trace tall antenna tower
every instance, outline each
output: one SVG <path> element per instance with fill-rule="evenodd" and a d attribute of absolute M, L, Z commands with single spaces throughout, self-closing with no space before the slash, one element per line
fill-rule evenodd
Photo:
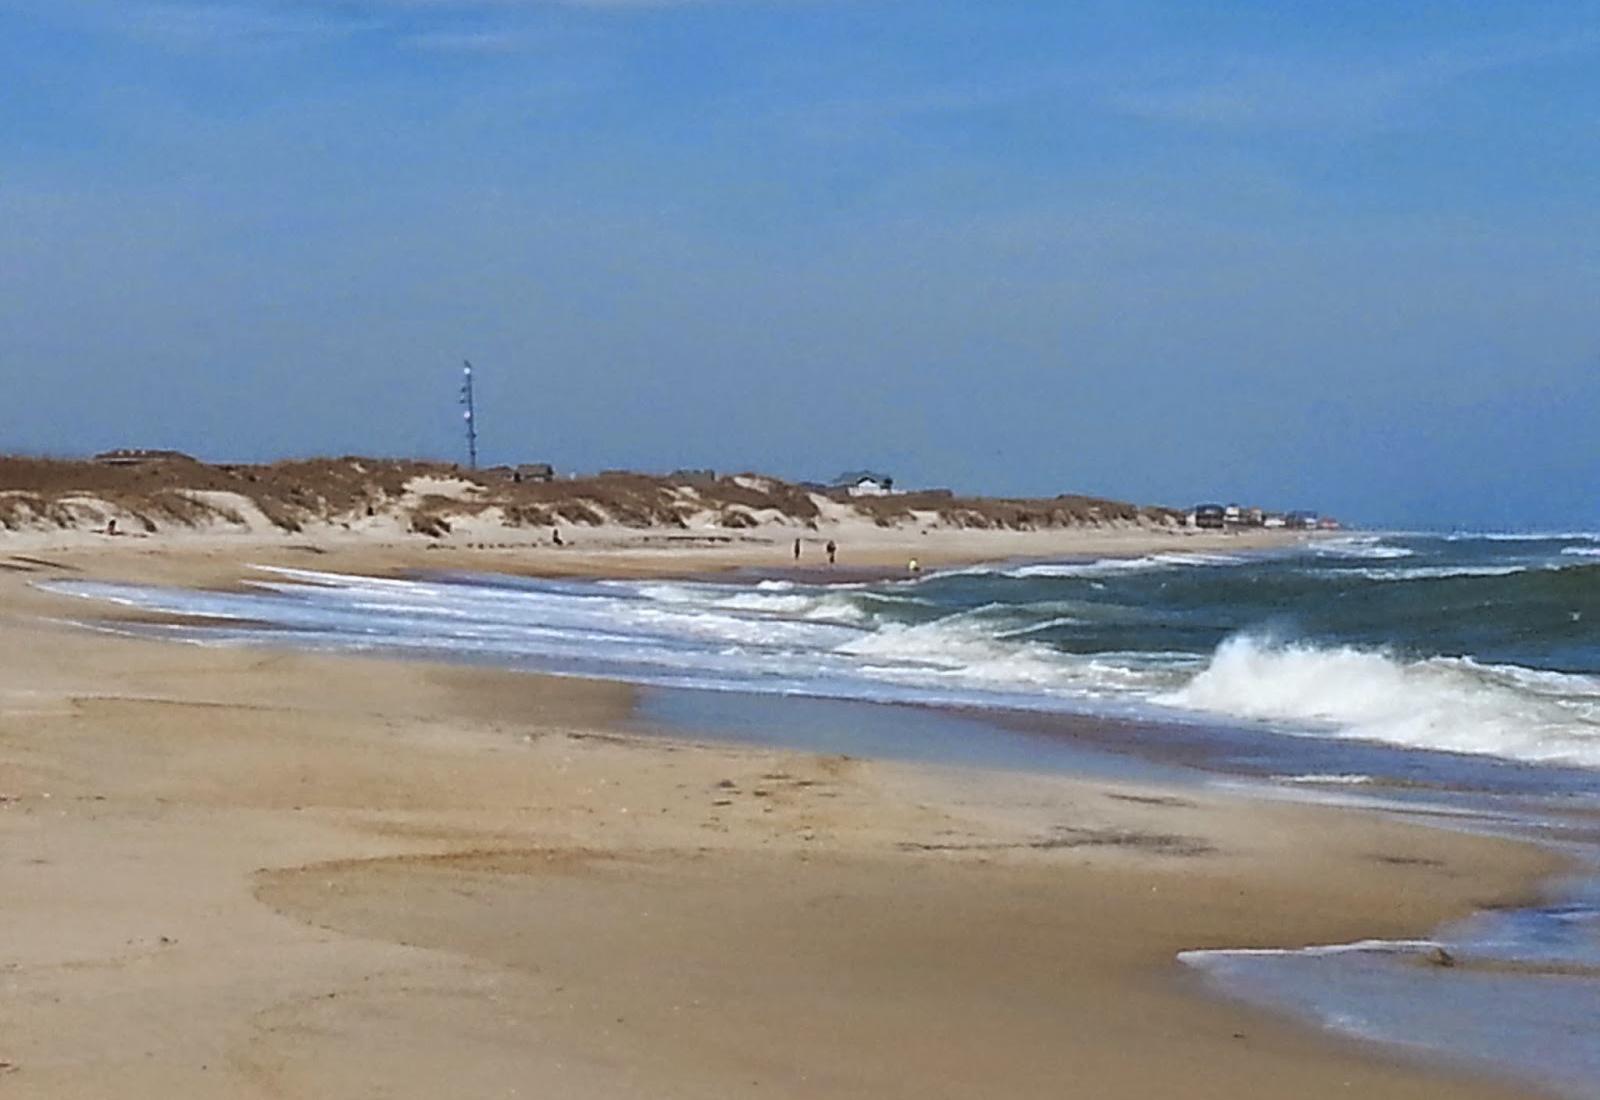
<path fill-rule="evenodd" d="M 463 377 L 459 401 L 464 408 L 463 417 L 465 426 L 470 468 L 475 470 L 477 466 L 477 441 L 473 381 L 473 369 L 470 361 L 464 360 Z"/>

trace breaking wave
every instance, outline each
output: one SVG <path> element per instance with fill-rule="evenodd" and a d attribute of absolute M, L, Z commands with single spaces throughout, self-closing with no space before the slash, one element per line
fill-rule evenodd
<path fill-rule="evenodd" d="M 1355 570 L 1355 574 L 1370 580 L 1391 581 L 1431 580 L 1468 577 L 1505 577 L 1527 572 L 1534 566 L 1514 565 L 1455 565 L 1367 568 Z"/>
<path fill-rule="evenodd" d="M 1173 551 L 1134 557 L 1097 559 L 1078 562 L 1042 562 L 1019 565 L 984 565 L 939 571 L 937 577 L 986 576 L 1019 579 L 1085 578 L 1170 569 L 1236 566 L 1253 560 L 1247 556 L 1214 553 Z"/>
<path fill-rule="evenodd" d="M 1377 560 L 1390 560 L 1411 557 L 1415 554 L 1414 549 L 1387 544 L 1378 536 L 1350 536 L 1309 544 L 1308 551 L 1313 555 L 1320 558 L 1326 557 Z"/>
<path fill-rule="evenodd" d="M 1510 542 L 1543 542 L 1587 540 L 1600 543 L 1600 532 L 1585 531 L 1541 532 L 1455 532 L 1443 537 L 1448 541 L 1456 542 L 1469 541 Z"/>
<path fill-rule="evenodd" d="M 1385 742 L 1408 747 L 1497 756 L 1530 762 L 1600 766 L 1600 678 L 1491 664 L 1458 657 L 1404 658 L 1378 650 L 1283 643 L 1244 634 L 1222 643 L 1205 669 L 1181 689 L 1162 695 L 1155 701 L 1188 710 L 1279 723 L 1291 732 L 1298 728 L 1321 734 Z"/>

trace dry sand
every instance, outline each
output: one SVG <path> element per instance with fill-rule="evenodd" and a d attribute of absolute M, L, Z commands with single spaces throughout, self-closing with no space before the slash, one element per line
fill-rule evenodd
<path fill-rule="evenodd" d="M 690 574 L 741 568 L 797 569 L 823 577 L 859 571 L 903 571 L 913 557 L 925 568 L 1018 559 L 1124 556 L 1155 553 L 1221 553 L 1269 549 L 1324 536 L 1320 533 L 1257 529 L 1218 531 L 1127 525 L 1023 531 L 879 526 L 858 518 L 835 522 L 822 532 L 777 522 L 739 531 L 688 531 L 610 526 L 563 529 L 564 546 L 552 545 L 548 531 L 511 530 L 498 525 L 477 528 L 463 522 L 444 539 L 329 529 L 291 535 L 270 529 L 233 533 L 170 528 L 157 535 L 125 534 L 114 537 L 83 528 L 0 533 L 0 571 L 48 573 L 50 568 L 27 563 L 39 555 L 77 568 L 84 553 L 93 568 L 132 580 L 235 578 L 246 563 L 370 573 L 441 567 L 546 575 L 601 573 L 610 576 Z M 825 547 L 830 540 L 837 545 L 837 566 L 827 566 Z M 798 567 L 791 549 L 796 538 L 803 544 Z"/>
<path fill-rule="evenodd" d="M 220 585 L 237 576 L 240 562 L 280 553 L 342 568 L 401 569 L 413 551 L 118 547 L 0 557 L 0 1092 L 9 1097 L 333 1096 L 778 1097 L 1512 1097 L 1528 1092 L 1416 1065 L 1212 998 L 1173 957 L 1187 947 L 1299 944 L 1418 934 L 1465 909 L 1524 898 L 1554 860 L 1521 845 L 1449 834 L 1356 813 L 1046 777 L 970 772 L 719 746 L 619 732 L 632 700 L 625 686 L 432 665 L 173 645 L 89 632 L 47 620 L 84 613 L 84 605 L 36 591 L 28 581 L 71 572 Z M 696 568 L 705 562 L 629 553 L 558 559 L 565 568 Z M 518 555 L 433 552 L 427 564 L 530 565 Z"/>

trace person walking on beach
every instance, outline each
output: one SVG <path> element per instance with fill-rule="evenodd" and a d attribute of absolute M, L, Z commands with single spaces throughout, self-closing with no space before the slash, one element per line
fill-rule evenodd
<path fill-rule="evenodd" d="M 837 547 L 835 541 L 830 539 L 825 546 L 829 566 L 833 566 L 835 563 Z"/>
<path fill-rule="evenodd" d="M 794 541 L 793 546 L 793 559 L 798 563 L 801 556 L 801 539 L 797 537 Z"/>

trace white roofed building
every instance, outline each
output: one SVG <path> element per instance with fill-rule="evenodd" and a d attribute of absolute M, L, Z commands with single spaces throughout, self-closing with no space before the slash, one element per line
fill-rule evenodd
<path fill-rule="evenodd" d="M 846 490 L 851 496 L 883 496 L 893 493 L 893 478 L 888 475 L 870 471 L 863 470 L 843 473 L 833 483 L 833 488 Z"/>

